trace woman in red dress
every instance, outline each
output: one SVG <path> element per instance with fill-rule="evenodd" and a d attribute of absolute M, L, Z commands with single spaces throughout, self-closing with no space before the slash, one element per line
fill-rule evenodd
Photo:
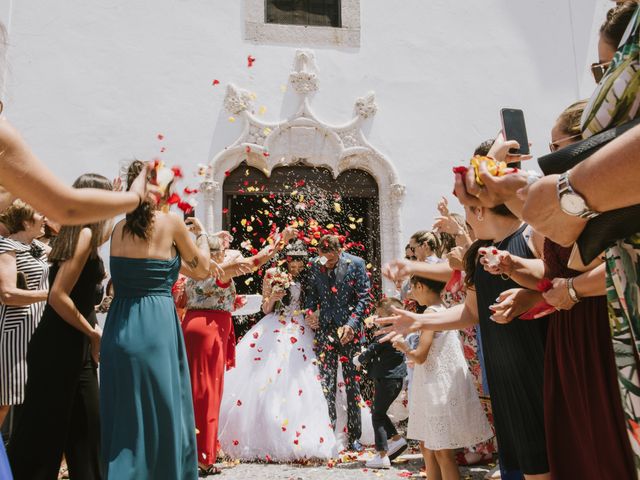
<path fill-rule="evenodd" d="M 189 279 L 184 283 L 184 293 L 186 297 L 186 312 L 182 325 L 191 379 L 196 428 L 199 467 L 204 474 L 218 473 L 214 465 L 217 459 L 219 410 L 223 393 L 224 371 L 235 367 L 235 338 L 231 315 L 235 308 L 236 292 L 233 277 L 243 275 L 264 265 L 291 239 L 296 235 L 296 230 L 286 228 L 281 242 L 267 247 L 253 257 L 236 259 L 225 265 L 225 246 L 222 240 L 216 236 L 208 236 L 211 258 L 222 268 L 223 276 L 216 276 L 214 270 L 209 278 L 200 281 Z"/>

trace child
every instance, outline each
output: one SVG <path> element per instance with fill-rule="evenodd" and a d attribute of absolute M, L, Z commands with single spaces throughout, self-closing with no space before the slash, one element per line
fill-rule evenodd
<path fill-rule="evenodd" d="M 408 437 L 419 440 L 429 480 L 456 480 L 460 478 L 454 455 L 454 449 L 474 445 L 493 436 L 492 432 L 477 395 L 463 352 L 457 331 L 434 332 L 422 331 L 417 347 L 412 349 L 402 336 L 396 336 L 392 341 L 394 347 L 406 354 L 408 360 L 415 363 L 409 406 Z M 411 277 L 411 290 L 413 297 L 419 304 L 427 306 L 426 312 L 436 312 L 444 309 L 440 295 L 445 286 L 444 283 L 417 277 Z"/>
<path fill-rule="evenodd" d="M 394 425 L 387 414 L 388 409 L 401 391 L 403 386 L 404 378 L 407 374 L 404 355 L 396 350 L 388 343 L 379 343 L 377 337 L 366 350 L 353 358 L 353 363 L 358 367 L 365 366 L 368 375 L 374 382 L 375 389 L 372 410 L 372 420 L 375 438 L 376 455 L 366 463 L 367 468 L 384 469 L 389 468 L 392 460 L 398 457 L 407 447 L 407 441 L 399 435 Z M 387 316 L 392 314 L 391 305 L 402 309 L 402 302 L 395 298 L 384 298 L 377 303 L 376 316 Z"/>

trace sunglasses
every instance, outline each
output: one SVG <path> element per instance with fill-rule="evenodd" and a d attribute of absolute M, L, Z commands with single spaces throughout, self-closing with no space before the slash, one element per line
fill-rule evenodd
<path fill-rule="evenodd" d="M 550 142 L 549 144 L 549 148 L 552 153 L 555 152 L 561 148 L 559 144 L 568 140 L 571 140 L 575 138 L 582 138 L 582 134 L 581 133 L 560 139 L 555 142 Z"/>
<path fill-rule="evenodd" d="M 610 62 L 595 63 L 591 65 L 591 71 L 596 83 L 600 83 L 601 80 L 608 69 L 612 61 L 608 61 Z"/>

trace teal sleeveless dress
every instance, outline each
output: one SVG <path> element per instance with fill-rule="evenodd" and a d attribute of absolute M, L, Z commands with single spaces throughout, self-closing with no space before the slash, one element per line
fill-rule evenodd
<path fill-rule="evenodd" d="M 102 338 L 100 373 L 100 405 L 102 429 L 102 454 L 108 480 L 193 480 L 198 479 L 195 428 L 189 372 L 181 329 L 171 294 L 171 288 L 177 278 L 180 266 L 179 255 L 170 260 L 124 258 L 112 256 L 110 260 L 111 272 L 115 293 L 107 318 Z"/>

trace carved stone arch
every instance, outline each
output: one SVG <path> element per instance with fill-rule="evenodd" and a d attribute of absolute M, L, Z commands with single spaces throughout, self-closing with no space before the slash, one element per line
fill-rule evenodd
<path fill-rule="evenodd" d="M 378 184 L 380 211 L 380 232 L 381 262 L 386 263 L 402 254 L 401 239 L 400 210 L 406 187 L 400 183 L 396 169 L 387 157 L 370 145 L 362 131 L 362 122 L 378 113 L 373 92 L 355 101 L 355 116 L 343 125 L 332 125 L 317 118 L 310 106 L 310 94 L 319 89 L 319 84 L 313 52 L 308 50 L 298 50 L 294 60 L 294 69 L 289 76 L 289 83 L 299 96 L 300 103 L 295 115 L 276 123 L 265 122 L 252 114 L 252 94 L 233 85 L 228 85 L 225 102 L 225 110 L 243 120 L 243 131 L 234 143 L 216 155 L 210 162 L 207 176 L 201 186 L 205 207 L 205 225 L 208 231 L 215 231 L 222 223 L 222 185 L 225 179 L 225 172 L 235 170 L 244 160 L 248 165 L 262 170 L 268 178 L 275 167 L 296 165 L 302 161 L 308 166 L 328 168 L 335 179 L 344 171 L 352 169 L 364 170 L 373 176 Z M 393 285 L 385 280 L 383 284 L 385 290 L 392 291 Z"/>

